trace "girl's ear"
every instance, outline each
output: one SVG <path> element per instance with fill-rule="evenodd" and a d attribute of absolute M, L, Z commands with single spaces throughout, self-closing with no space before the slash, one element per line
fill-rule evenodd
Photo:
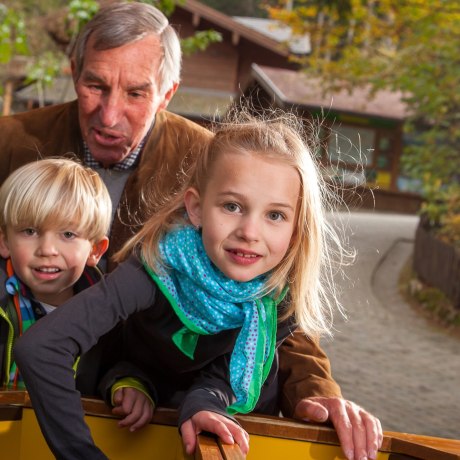
<path fill-rule="evenodd" d="M 0 229 L 0 255 L 1 257 L 6 259 L 10 257 L 10 252 L 7 243 L 6 237 L 4 233 Z"/>
<path fill-rule="evenodd" d="M 95 267 L 103 255 L 107 251 L 109 244 L 109 238 L 105 237 L 97 242 L 93 244 L 93 246 L 86 262 L 86 266 Z"/>
<path fill-rule="evenodd" d="M 187 189 L 184 196 L 184 201 L 185 207 L 187 211 L 188 216 L 191 222 L 194 227 L 201 227 L 201 205 L 200 194 L 195 188 L 191 187 L 191 188 Z"/>

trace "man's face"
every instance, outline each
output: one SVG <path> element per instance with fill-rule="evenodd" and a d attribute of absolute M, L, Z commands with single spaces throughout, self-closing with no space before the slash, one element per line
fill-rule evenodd
<path fill-rule="evenodd" d="M 94 158 L 106 167 L 122 161 L 138 146 L 148 131 L 157 112 L 165 107 L 174 93 L 175 87 L 163 95 L 159 93 L 159 86 L 157 76 L 162 57 L 160 42 L 156 36 L 150 35 L 141 40 L 117 48 L 98 51 L 94 49 L 92 39 L 88 41 L 82 70 L 78 80 L 73 67 L 75 87 L 78 98 L 80 127 L 82 135 Z"/>

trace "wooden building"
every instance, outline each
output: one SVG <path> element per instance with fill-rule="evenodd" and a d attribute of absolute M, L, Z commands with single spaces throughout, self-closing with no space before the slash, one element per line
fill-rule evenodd
<path fill-rule="evenodd" d="M 264 33 L 248 26 L 242 21 L 226 15 L 195 0 L 187 0 L 177 5 L 170 21 L 182 38 L 190 37 L 197 32 L 205 30 L 216 30 L 222 35 L 222 42 L 212 44 L 204 51 L 197 52 L 190 56 L 184 56 L 181 84 L 177 93 L 169 105 L 171 110 L 199 122 L 224 114 L 233 101 L 240 96 L 251 80 L 251 67 L 253 63 L 282 68 L 294 69 L 298 67 L 289 60 L 290 52 L 284 41 L 275 39 L 274 34 Z"/>
<path fill-rule="evenodd" d="M 298 115 L 306 119 L 312 117 L 322 121 L 323 158 L 333 165 L 337 165 L 337 174 L 342 174 L 346 181 L 357 184 L 370 183 L 385 189 L 398 190 L 398 178 L 400 174 L 399 161 L 403 146 L 403 123 L 408 113 L 401 94 L 396 92 L 380 91 L 373 95 L 367 89 L 356 89 L 351 92 L 339 91 L 332 93 L 323 93 L 319 81 L 309 78 L 304 72 L 258 65 L 256 64 L 251 67 L 253 80 L 246 90 L 246 96 L 253 98 L 253 104 L 268 107 L 278 107 L 288 110 L 295 110 Z"/>

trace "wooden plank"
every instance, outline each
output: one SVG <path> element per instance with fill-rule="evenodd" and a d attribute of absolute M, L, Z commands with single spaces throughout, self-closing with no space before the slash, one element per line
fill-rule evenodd
<path fill-rule="evenodd" d="M 0 393 L 0 405 L 16 405 L 27 406 L 28 394 L 24 391 L 2 390 Z"/>
<path fill-rule="evenodd" d="M 197 443 L 195 453 L 195 460 L 225 460 L 221 453 L 221 450 L 219 446 L 215 437 L 202 434 L 197 435 Z"/>
<path fill-rule="evenodd" d="M 237 443 L 231 445 L 222 443 L 220 439 L 218 439 L 217 442 L 220 449 L 222 455 L 225 460 L 244 460 L 246 457 L 242 452 L 238 444 L 235 444 Z"/>
<path fill-rule="evenodd" d="M 391 438 L 391 449 L 392 451 L 414 456 L 417 458 L 432 460 L 460 460 L 460 440 L 432 437 L 428 436 L 395 432 L 385 432 L 386 436 Z"/>

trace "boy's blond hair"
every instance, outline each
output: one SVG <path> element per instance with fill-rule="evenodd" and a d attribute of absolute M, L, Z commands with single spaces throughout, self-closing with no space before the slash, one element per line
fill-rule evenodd
<path fill-rule="evenodd" d="M 112 205 L 108 190 L 98 174 L 91 169 L 69 159 L 48 158 L 27 164 L 13 172 L 5 181 L 0 189 L 0 229 L 5 233 L 7 227 L 17 228 L 25 225 L 37 228 L 66 228 L 71 224 L 80 234 L 91 242 L 97 242 L 107 235 L 110 226 Z"/>
<path fill-rule="evenodd" d="M 244 111 L 235 111 L 231 118 L 218 125 L 215 134 L 188 173 L 183 188 L 162 207 L 156 210 L 138 234 L 134 236 L 115 257 L 121 261 L 134 247 L 139 247 L 141 256 L 154 271 L 162 262 L 158 253 L 158 243 L 162 236 L 177 225 L 189 223 L 185 218 L 184 193 L 190 187 L 194 187 L 202 195 L 205 191 L 214 162 L 222 153 L 239 151 L 262 157 L 282 161 L 296 169 L 301 183 L 296 222 L 288 251 L 281 263 L 270 272 L 265 291 L 275 296 L 281 293 L 285 286 L 289 286 L 290 304 L 279 318 L 283 320 L 294 313 L 298 326 L 313 338 L 323 334 L 331 334 L 333 309 L 342 310 L 336 295 L 333 280 L 333 266 L 343 263 L 345 252 L 341 241 L 333 227 L 327 222 L 326 213 L 330 210 L 333 196 L 321 175 L 318 162 L 315 158 L 315 147 L 318 135 L 313 126 L 307 140 L 314 145 L 307 145 L 303 124 L 293 114 L 274 112 L 268 117 L 253 117 Z"/>

